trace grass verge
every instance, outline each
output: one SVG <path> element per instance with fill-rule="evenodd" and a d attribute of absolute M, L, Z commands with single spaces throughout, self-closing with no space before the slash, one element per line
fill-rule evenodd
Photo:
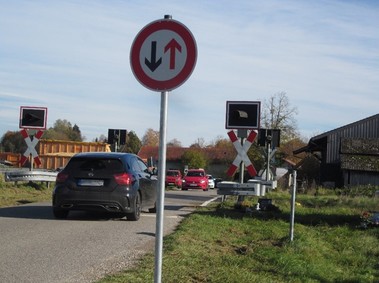
<path fill-rule="evenodd" d="M 226 202 L 214 204 L 208 207 L 199 209 L 185 219 L 174 233 L 164 238 L 162 281 L 166 283 L 187 282 L 336 282 L 379 282 L 379 228 L 359 229 L 361 213 L 366 210 L 379 210 L 378 200 L 370 197 L 350 197 L 328 194 L 316 196 L 312 195 L 298 195 L 295 220 L 295 235 L 293 243 L 289 241 L 290 196 L 288 193 L 272 193 L 268 196 L 281 211 L 267 212 L 250 210 L 246 212 L 235 208 L 235 200 L 231 199 Z M 154 254 L 149 254 L 142 259 L 137 267 L 103 279 L 98 282 L 154 282 Z M 256 203 L 258 199 L 251 199 L 251 203 Z"/>
<path fill-rule="evenodd" d="M 46 201 L 51 201 L 52 189 L 53 185 L 50 185 L 50 188 L 47 187 L 45 183 L 19 182 L 16 184 L 13 182 L 4 182 L 4 174 L 0 174 L 0 207 L 14 206 L 17 205 L 35 202 Z"/>

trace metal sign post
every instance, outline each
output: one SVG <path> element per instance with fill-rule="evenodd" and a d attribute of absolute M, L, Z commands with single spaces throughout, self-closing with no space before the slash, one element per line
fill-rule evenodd
<path fill-rule="evenodd" d="M 131 48 L 130 57 L 130 62 L 133 74 L 142 85 L 151 90 L 161 92 L 160 132 L 159 149 L 158 174 L 158 195 L 156 205 L 157 209 L 156 230 L 155 263 L 154 283 L 161 283 L 162 264 L 163 236 L 163 221 L 166 165 L 166 135 L 167 115 L 168 93 L 182 84 L 189 78 L 195 66 L 197 57 L 197 50 L 195 40 L 188 28 L 179 22 L 172 19 L 171 15 L 165 15 L 163 19 L 155 21 L 149 24 L 142 29 L 135 38 Z"/>
<path fill-rule="evenodd" d="M 271 157 L 270 159 L 271 149 L 271 137 L 267 137 L 267 152 L 266 169 L 266 181 L 269 181 L 271 179 L 270 176 L 270 161 Z"/>
<path fill-rule="evenodd" d="M 296 190 L 296 182 L 297 174 L 296 170 L 293 170 L 293 182 L 291 198 L 291 208 L 290 227 L 290 240 L 292 243 L 294 236 L 294 227 L 295 209 Z"/>
<path fill-rule="evenodd" d="M 159 152 L 158 163 L 158 187 L 157 210 L 156 228 L 155 247 L 155 265 L 154 282 L 161 282 L 162 265 L 163 249 L 163 229 L 164 207 L 165 185 L 166 159 L 166 147 L 167 117 L 168 95 L 169 91 L 161 92 L 161 100 L 160 123 Z"/>

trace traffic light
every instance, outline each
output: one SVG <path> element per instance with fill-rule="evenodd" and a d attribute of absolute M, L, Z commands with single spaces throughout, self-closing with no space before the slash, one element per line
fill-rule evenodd
<path fill-rule="evenodd" d="M 260 130 L 259 128 L 258 139 L 258 145 L 261 146 L 266 146 L 266 143 L 270 143 L 271 144 L 271 148 L 275 148 L 280 146 L 280 130 L 278 129 L 267 129 L 261 128 Z"/>
<path fill-rule="evenodd" d="M 126 144 L 127 130 L 115 129 L 108 129 L 108 144 L 114 144 L 116 141 L 118 145 L 124 145 Z"/>

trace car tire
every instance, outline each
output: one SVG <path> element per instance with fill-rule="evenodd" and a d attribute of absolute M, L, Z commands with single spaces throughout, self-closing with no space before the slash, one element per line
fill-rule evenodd
<path fill-rule="evenodd" d="M 68 210 L 56 209 L 58 208 L 53 208 L 53 214 L 56 219 L 66 219 L 68 215 L 69 211 Z"/>
<path fill-rule="evenodd" d="M 138 192 L 134 200 L 134 204 L 133 211 L 134 212 L 126 214 L 127 220 L 134 221 L 138 221 L 140 218 L 141 213 L 142 209 L 142 207 L 140 195 Z"/>

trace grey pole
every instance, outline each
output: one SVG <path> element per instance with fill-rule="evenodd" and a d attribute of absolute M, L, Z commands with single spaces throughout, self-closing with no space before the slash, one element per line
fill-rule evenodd
<path fill-rule="evenodd" d="M 33 162 L 34 164 L 34 160 L 32 154 L 29 154 L 30 166 L 29 171 L 33 171 L 34 166 Z"/>
<path fill-rule="evenodd" d="M 156 224 L 155 247 L 155 262 L 154 283 L 161 283 L 162 273 L 163 244 L 163 230 L 164 208 L 165 184 L 166 162 L 166 141 L 167 119 L 168 97 L 168 91 L 161 92 L 160 119 L 159 143 L 158 172 L 158 191 L 156 205 L 157 210 L 156 213 Z M 173 17 L 170 15 L 165 15 L 163 19 L 170 19 Z"/>
<path fill-rule="evenodd" d="M 293 170 L 293 188 L 291 198 L 291 210 L 290 229 L 290 240 L 292 243 L 294 236 L 294 227 L 295 209 L 296 190 L 296 182 L 297 174 L 296 170 Z"/>
<path fill-rule="evenodd" d="M 266 181 L 269 181 L 270 179 L 270 174 L 269 176 L 270 168 L 270 161 L 271 145 L 271 138 L 268 137 L 267 140 L 267 156 L 266 173 Z"/>
<path fill-rule="evenodd" d="M 239 177 L 239 183 L 242 184 L 244 183 L 244 175 L 245 165 L 243 161 L 241 161 L 239 171 L 240 172 Z M 242 195 L 238 195 L 237 199 L 237 203 L 238 205 L 242 205 L 242 201 L 243 202 L 245 198 L 246 197 Z M 241 138 L 241 143 L 242 147 L 244 143 L 244 139 L 242 136 Z"/>
<path fill-rule="evenodd" d="M 240 166 L 239 182 L 240 184 L 244 183 L 244 174 L 245 166 L 243 161 L 241 161 Z M 244 138 L 242 136 L 241 138 L 241 146 L 243 147 L 244 142 Z"/>
<path fill-rule="evenodd" d="M 165 185 L 166 159 L 166 138 L 167 118 L 168 92 L 167 91 L 161 93 L 160 121 L 159 144 L 158 176 L 158 192 L 156 206 L 157 210 L 156 215 L 156 224 L 155 247 L 155 262 L 154 283 L 161 283 L 162 271 L 162 264 L 163 242 L 163 225 L 164 207 Z"/>

